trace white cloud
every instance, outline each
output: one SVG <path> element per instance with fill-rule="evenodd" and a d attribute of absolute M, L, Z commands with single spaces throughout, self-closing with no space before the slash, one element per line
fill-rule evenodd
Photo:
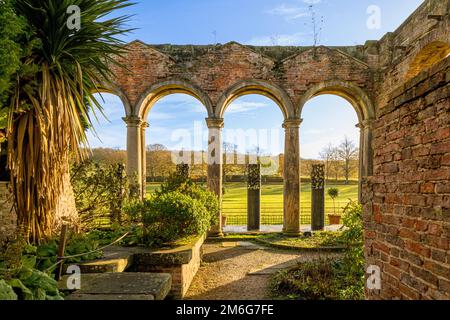
<path fill-rule="evenodd" d="M 260 102 L 246 102 L 242 101 L 244 102 L 234 102 L 227 108 L 226 112 L 229 113 L 241 113 L 251 111 L 256 109 L 263 108 L 268 106 L 268 104 Z"/>
<path fill-rule="evenodd" d="M 307 39 L 307 34 L 299 32 L 300 33 L 289 34 L 285 34 L 269 36 L 255 37 L 251 39 L 248 43 L 249 45 L 260 46 L 289 46 L 300 45 L 305 43 Z"/>
<path fill-rule="evenodd" d="M 297 19 L 305 17 L 310 15 L 309 14 L 308 9 L 304 7 L 291 6 L 286 4 L 282 4 L 278 6 L 273 8 L 266 11 L 266 13 L 273 15 L 281 16 L 282 17 L 288 21 Z M 308 0 L 308 1 L 312 1 L 313 0 Z"/>
<path fill-rule="evenodd" d="M 175 115 L 165 112 L 150 111 L 148 118 L 148 121 L 161 120 L 166 120 L 173 119 Z"/>
<path fill-rule="evenodd" d="M 303 0 L 303 2 L 310 5 L 317 4 L 321 2 L 321 0 Z"/>

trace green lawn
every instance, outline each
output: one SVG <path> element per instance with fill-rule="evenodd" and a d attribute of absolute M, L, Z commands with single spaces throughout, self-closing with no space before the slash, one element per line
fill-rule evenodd
<path fill-rule="evenodd" d="M 261 213 L 264 224 L 277 224 L 281 223 L 283 214 L 283 184 L 263 184 L 262 193 Z M 242 218 L 247 215 L 247 196 L 246 183 L 225 183 L 225 194 L 223 200 L 223 212 L 229 219 L 234 221 L 238 216 Z M 339 185 L 329 184 L 326 188 L 337 187 L 341 193 L 336 201 L 336 210 L 342 214 L 342 208 L 348 203 L 349 199 L 356 201 L 358 198 L 358 184 L 344 185 Z M 301 218 L 302 224 L 310 224 L 311 198 L 311 183 L 304 183 L 301 187 Z M 333 213 L 333 202 L 326 194 L 325 199 L 325 213 Z M 155 189 L 159 187 L 159 184 L 148 184 L 147 191 L 150 195 Z"/>

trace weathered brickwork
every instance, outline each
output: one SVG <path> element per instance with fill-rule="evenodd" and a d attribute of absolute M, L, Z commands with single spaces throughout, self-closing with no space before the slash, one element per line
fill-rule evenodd
<path fill-rule="evenodd" d="M 450 57 L 414 78 L 390 93 L 388 103 L 378 108 L 378 117 L 374 124 L 373 136 L 374 154 L 374 175 L 368 179 L 364 197 L 365 207 L 366 243 L 367 265 L 378 265 L 382 271 L 382 291 L 368 291 L 369 297 L 375 299 L 450 299 L 450 105 Z"/>

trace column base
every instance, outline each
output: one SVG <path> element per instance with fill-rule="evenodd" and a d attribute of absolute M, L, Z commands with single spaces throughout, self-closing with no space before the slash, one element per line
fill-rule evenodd
<path fill-rule="evenodd" d="M 299 231 L 284 231 L 283 229 L 283 234 L 288 237 L 298 237 L 302 235 L 303 234 Z"/>

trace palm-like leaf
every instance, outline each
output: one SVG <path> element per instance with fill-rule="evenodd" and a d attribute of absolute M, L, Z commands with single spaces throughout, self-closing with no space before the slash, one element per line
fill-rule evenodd
<path fill-rule="evenodd" d="M 126 0 L 16 0 L 16 13 L 25 18 L 34 33 L 34 37 L 39 43 L 24 63 L 37 66 L 38 71 L 32 78 L 19 78 L 11 102 L 14 113 L 8 129 L 8 144 L 9 164 L 16 202 L 19 224 L 33 241 L 37 241 L 50 235 L 55 210 L 63 183 L 62 178 L 68 167 L 69 156 L 73 154 L 78 161 L 85 157 L 87 143 L 85 133 L 85 125 L 90 124 L 89 111 L 100 107 L 94 96 L 107 81 L 111 75 L 110 66 L 117 63 L 115 58 L 124 53 L 123 44 L 117 37 L 128 31 L 122 28 L 129 16 L 107 19 L 107 15 L 131 4 Z M 77 31 L 68 29 L 66 22 L 69 16 L 66 9 L 71 5 L 78 5 L 81 13 L 81 29 Z"/>

